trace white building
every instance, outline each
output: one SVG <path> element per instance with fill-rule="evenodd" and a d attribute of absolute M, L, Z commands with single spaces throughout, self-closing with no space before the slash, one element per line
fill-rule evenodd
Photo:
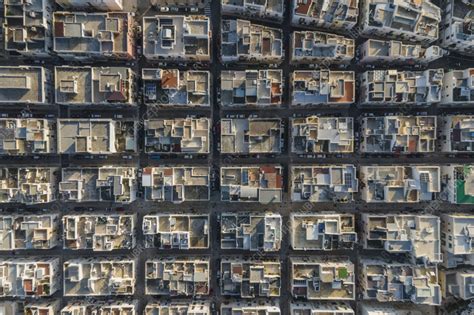
<path fill-rule="evenodd" d="M 447 268 L 455 268 L 459 265 L 467 265 L 474 266 L 474 215 L 458 213 L 451 214 L 441 214 L 441 229 L 443 257 L 444 257 L 443 265 Z"/>
<path fill-rule="evenodd" d="M 444 5 L 443 25 L 440 37 L 441 45 L 447 49 L 466 55 L 474 55 L 474 3 L 469 0 L 448 0 L 443 1 Z"/>

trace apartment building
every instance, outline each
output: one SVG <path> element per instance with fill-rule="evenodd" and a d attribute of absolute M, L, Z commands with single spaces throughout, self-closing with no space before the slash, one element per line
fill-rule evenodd
<path fill-rule="evenodd" d="M 224 154 L 261 154 L 281 153 L 283 145 L 283 126 L 280 118 L 258 118 L 236 119 L 227 119 L 221 119 L 220 125 L 221 129 L 220 136 L 221 143 L 220 152 Z"/>
<path fill-rule="evenodd" d="M 448 270 L 444 269 L 439 271 L 439 281 L 441 288 L 443 299 L 447 299 L 451 297 L 467 301 L 471 300 L 474 296 L 474 270 L 471 268 L 462 268 L 454 270 Z"/>
<path fill-rule="evenodd" d="M 443 57 L 444 53 L 443 49 L 436 45 L 432 45 L 425 48 L 419 44 L 408 44 L 401 41 L 393 40 L 388 40 L 368 39 L 359 47 L 360 55 L 360 62 L 367 64 L 379 63 L 402 64 L 427 64 Z"/>
<path fill-rule="evenodd" d="M 133 153 L 137 151 L 137 123 L 133 120 L 95 119 L 58 119 L 57 123 L 58 133 L 57 131 L 58 151 L 61 154 L 103 154 L 126 153 Z"/>
<path fill-rule="evenodd" d="M 45 250 L 54 248 L 58 243 L 59 220 L 57 214 L 33 215 L 9 215 L 5 214 L 0 216 L 0 237 L 2 241 L 0 244 L 0 251 L 9 251 L 25 249 Z"/>
<path fill-rule="evenodd" d="M 441 21 L 441 9 L 430 1 L 394 0 L 363 0 L 360 9 L 360 20 L 361 22 L 359 26 L 362 30 L 362 34 L 366 36 L 377 36 L 402 40 L 409 42 L 418 42 L 426 45 L 438 39 L 439 35 L 439 25 Z"/>
<path fill-rule="evenodd" d="M 60 315 L 80 315 L 99 314 L 110 315 L 114 314 L 121 315 L 139 315 L 137 308 L 139 303 L 135 300 L 129 301 L 123 301 L 117 300 L 115 301 L 94 301 L 93 303 L 90 301 L 77 301 L 71 302 L 61 309 Z"/>
<path fill-rule="evenodd" d="M 241 71 L 235 70 L 222 71 L 220 78 L 221 85 L 220 94 L 220 105 L 223 107 L 256 106 L 260 107 L 279 107 L 282 105 L 283 87 L 283 74 L 282 70 L 276 69 L 263 69 L 259 70 L 245 70 Z"/>
<path fill-rule="evenodd" d="M 57 315 L 60 308 L 60 301 L 55 299 L 51 300 L 44 300 L 25 302 L 18 304 L 23 304 L 23 314 L 28 315 Z M 8 313 L 8 312 L 3 315 L 15 315 L 19 313 Z"/>
<path fill-rule="evenodd" d="M 474 105 L 474 68 L 466 68 L 468 69 L 456 70 L 449 70 L 445 75 L 443 79 L 443 93 L 441 103 L 444 105 L 454 105 L 459 106 Z M 474 41 L 474 35 L 473 38 Z"/>
<path fill-rule="evenodd" d="M 48 57 L 52 46 L 52 34 L 50 22 L 53 9 L 53 3 L 49 0 L 34 0 L 28 1 L 4 0 L 2 18 L 3 16 L 2 28 L 3 34 L 3 45 L 6 52 L 14 54 L 19 54 L 28 57 Z"/>
<path fill-rule="evenodd" d="M 26 168 L 0 168 L 0 203 L 16 203 L 33 204 L 48 203 L 56 200 L 56 177 L 58 169 L 50 167 L 39 168 L 35 167 L 30 167 Z"/>
<path fill-rule="evenodd" d="M 69 9 L 84 10 L 91 9 L 103 11 L 119 11 L 123 10 L 123 0 L 88 0 L 87 2 L 80 0 L 56 0 L 55 2 L 64 9 Z"/>
<path fill-rule="evenodd" d="M 228 257 L 222 257 L 220 264 L 220 282 L 221 294 L 225 296 L 233 296 L 237 298 L 249 299 L 253 299 L 258 297 L 263 298 L 279 297 L 281 286 L 281 268 L 280 261 L 275 258 L 268 258 L 264 259 L 256 258 Z"/>
<path fill-rule="evenodd" d="M 291 62 L 305 64 L 320 63 L 324 68 L 328 68 L 330 64 L 348 63 L 354 58 L 355 50 L 355 44 L 353 39 L 339 35 L 315 31 L 293 31 L 290 39 L 291 51 Z"/>
<path fill-rule="evenodd" d="M 206 301 L 194 301 L 176 300 L 164 302 L 163 301 L 149 302 L 146 306 L 143 315 L 158 315 L 163 314 L 176 315 L 180 314 L 199 315 L 211 315 L 211 306 L 210 302 Z"/>
<path fill-rule="evenodd" d="M 247 314 L 270 315 L 280 315 L 281 313 L 278 301 L 279 300 L 263 301 L 258 300 L 254 301 L 237 301 L 228 301 L 221 303 L 220 312 L 221 315 L 234 315 Z"/>
<path fill-rule="evenodd" d="M 444 69 L 430 69 L 423 71 L 401 71 L 392 69 L 390 70 L 372 70 L 364 72 L 360 76 L 360 105 L 380 106 L 395 105 L 406 106 L 406 104 L 412 104 L 415 106 L 426 106 L 435 103 L 441 103 L 444 72 Z"/>
<path fill-rule="evenodd" d="M 283 15 L 285 10 L 284 6 L 285 2 L 284 0 L 265 0 L 261 1 L 249 0 L 221 0 L 222 13 L 226 14 L 239 15 L 251 18 L 264 19 L 283 21 Z"/>
<path fill-rule="evenodd" d="M 221 201 L 238 202 L 257 202 L 265 204 L 272 203 L 280 203 L 282 199 L 283 189 L 283 170 L 281 166 L 277 165 L 273 165 L 263 166 L 259 166 L 221 167 L 220 175 Z"/>
<path fill-rule="evenodd" d="M 143 54 L 147 59 L 152 60 L 189 61 L 205 62 L 210 60 L 210 54 L 211 30 L 210 21 L 208 17 L 197 15 L 191 15 L 187 16 L 179 15 L 168 16 L 162 15 L 148 16 L 143 17 Z"/>
<path fill-rule="evenodd" d="M 145 294 L 149 295 L 164 296 L 172 297 L 177 296 L 196 297 L 209 295 L 210 285 L 210 263 L 209 258 L 199 257 L 187 257 L 185 258 L 170 257 L 152 260 L 147 260 L 145 264 Z"/>
<path fill-rule="evenodd" d="M 414 203 L 435 200 L 439 192 L 441 192 L 441 183 L 440 181 L 441 171 L 439 166 L 417 165 L 399 165 L 395 166 L 360 166 L 361 189 L 362 199 L 366 202 L 397 203 Z"/>
<path fill-rule="evenodd" d="M 63 229 L 63 248 L 73 250 L 113 251 L 119 249 L 134 249 L 136 242 L 136 215 L 114 214 L 84 214 L 80 215 L 65 215 L 62 217 Z"/>
<path fill-rule="evenodd" d="M 291 152 L 296 154 L 317 153 L 352 153 L 354 150 L 354 123 L 352 117 L 328 117 L 308 116 L 299 118 L 290 118 L 291 126 Z"/>
<path fill-rule="evenodd" d="M 322 214 L 314 213 L 292 213 L 290 216 L 290 227 L 291 237 L 290 241 L 291 247 L 295 250 L 321 250 L 328 251 L 346 249 L 353 249 L 358 239 L 356 231 L 355 216 L 350 214 L 336 214 L 326 213 Z"/>
<path fill-rule="evenodd" d="M 365 213 L 361 215 L 362 223 L 362 244 L 364 249 L 377 250 L 383 250 L 389 253 L 394 254 L 407 253 L 414 264 L 434 264 L 442 262 L 442 258 L 440 242 L 440 221 L 439 217 L 432 215 L 379 214 L 369 214 Z"/>
<path fill-rule="evenodd" d="M 459 265 L 474 265 L 474 215 L 457 213 L 450 214 L 441 214 L 441 242 L 443 254 L 443 265 L 447 268 L 455 268 Z"/>
<path fill-rule="evenodd" d="M 284 57 L 283 34 L 281 29 L 272 28 L 265 26 L 253 23 L 247 20 L 239 19 L 223 19 L 221 30 L 221 58 L 223 62 L 237 62 L 270 63 L 281 63 Z"/>
<path fill-rule="evenodd" d="M 294 202 L 301 202 L 305 201 L 314 202 L 349 202 L 353 200 L 353 194 L 358 192 L 358 188 L 357 171 L 355 165 L 315 165 L 313 166 L 295 166 L 291 167 L 291 176 L 290 187 L 291 200 Z"/>
<path fill-rule="evenodd" d="M 6 105 L 11 104 L 21 104 L 44 105 L 52 102 L 51 96 L 52 86 L 52 76 L 50 71 L 44 67 L 34 66 L 0 66 L 0 83 L 2 87 L 0 90 L 0 104 Z"/>
<path fill-rule="evenodd" d="M 209 153 L 210 143 L 210 127 L 211 121 L 207 118 L 195 118 L 190 117 L 186 118 L 160 119 L 144 120 L 145 138 L 145 152 L 150 153 L 205 154 Z"/>
<path fill-rule="evenodd" d="M 325 69 L 323 70 L 296 70 L 291 75 L 291 106 L 325 105 L 336 106 L 347 106 L 355 102 L 355 73 L 352 71 L 333 71 Z"/>
<path fill-rule="evenodd" d="M 367 302 L 358 303 L 361 315 L 412 315 L 435 314 L 436 313 L 435 306 L 422 305 L 418 304 L 406 304 L 400 303 L 394 304 L 371 301 Z"/>
<path fill-rule="evenodd" d="M 134 32 L 133 28 L 134 22 L 134 14 L 130 12 L 55 12 L 53 15 L 53 24 L 54 28 L 53 39 L 53 51 L 61 57 L 69 60 L 106 59 L 113 59 L 130 60 L 135 58 Z"/>
<path fill-rule="evenodd" d="M 56 141 L 54 140 L 56 131 L 55 121 L 48 119 L 37 119 L 33 118 L 25 119 L 8 119 L 0 119 L 0 130 L 3 130 L 0 134 L 0 155 L 13 155 L 49 154 L 56 152 Z"/>
<path fill-rule="evenodd" d="M 318 300 L 338 301 L 343 300 L 355 300 L 355 272 L 353 263 L 346 257 L 327 257 L 323 258 L 309 257 L 290 257 L 290 273 L 291 293 L 294 299 L 305 299 L 309 301 Z"/>
<path fill-rule="evenodd" d="M 450 203 L 459 204 L 474 204 L 474 186 L 472 185 L 474 182 L 474 164 L 451 164 L 442 166 L 442 175 L 443 183 L 445 188 L 443 192 L 446 198 Z"/>
<path fill-rule="evenodd" d="M 143 169 L 142 176 L 142 186 L 145 190 L 144 199 L 156 201 L 167 201 L 175 203 L 180 203 L 186 201 L 208 201 L 210 198 L 210 171 L 209 167 L 188 166 L 181 166 L 171 167 L 161 166 L 159 167 L 147 167 Z"/>
<path fill-rule="evenodd" d="M 360 263 L 359 282 L 362 292 L 364 300 L 372 300 L 380 302 L 412 302 L 413 304 L 436 305 L 441 305 L 441 291 L 438 282 L 438 274 L 436 265 L 415 265 L 393 262 L 388 262 L 378 259 L 363 259 Z"/>
<path fill-rule="evenodd" d="M 436 151 L 437 131 L 437 116 L 387 116 L 375 117 L 371 116 L 362 118 L 361 125 L 361 141 L 360 148 L 362 152 L 367 153 L 427 153 Z"/>
<path fill-rule="evenodd" d="M 210 240 L 209 236 L 210 232 L 210 219 L 209 214 L 156 214 L 144 215 L 142 229 L 145 238 L 144 240 L 146 248 L 171 249 L 187 250 L 192 249 L 205 249 L 209 248 Z"/>
<path fill-rule="evenodd" d="M 166 69 L 152 68 L 142 68 L 143 96 L 144 103 L 148 105 L 177 108 L 202 107 L 210 107 L 211 101 L 211 76 L 209 71 L 193 70 Z"/>
<path fill-rule="evenodd" d="M 57 66 L 55 69 L 55 102 L 59 104 L 66 105 L 135 105 L 134 93 L 136 92 L 135 77 L 134 71 L 130 68 L 124 67 L 97 67 L 83 66 L 79 67 L 67 66 Z"/>
<path fill-rule="evenodd" d="M 136 271 L 135 261 L 131 259 L 118 257 L 100 258 L 95 257 L 93 258 L 79 258 L 65 261 L 63 267 L 63 290 L 64 296 L 130 296 L 135 293 Z"/>
<path fill-rule="evenodd" d="M 440 141 L 442 152 L 474 152 L 474 116 L 462 115 L 448 115 L 440 118 L 441 126 L 442 141 Z"/>
<path fill-rule="evenodd" d="M 132 167 L 101 166 L 103 167 L 72 167 L 62 168 L 62 179 L 59 183 L 59 192 L 62 199 L 69 202 L 90 202 L 94 201 L 101 202 L 129 203 L 135 200 L 138 190 L 137 169 Z"/>
<path fill-rule="evenodd" d="M 351 29 L 356 25 L 359 14 L 359 0 L 308 0 L 304 1 L 296 0 L 291 0 L 292 16 L 292 24 L 296 26 L 303 26 L 347 30 Z"/>
<path fill-rule="evenodd" d="M 351 306 L 348 303 L 339 301 L 327 302 L 304 302 L 299 301 L 295 302 L 290 302 L 290 314 L 293 315 L 355 315 L 355 313 Z M 416 315 L 421 315 L 420 313 Z"/>
<path fill-rule="evenodd" d="M 253 251 L 273 252 L 280 250 L 283 235 L 282 230 L 282 215 L 269 212 L 261 213 L 237 212 L 224 212 L 218 218 L 220 225 L 220 239 L 221 249 L 231 249 Z"/>
<path fill-rule="evenodd" d="M 444 6 L 444 11 L 442 23 L 445 26 L 441 28 L 440 41 L 442 46 L 450 50 L 467 55 L 474 55 L 474 14 L 473 16 L 474 4 L 470 0 L 462 0 L 458 1 L 454 0 L 448 0 L 443 2 Z"/>
<path fill-rule="evenodd" d="M 210 0 L 151 0 L 150 2 L 152 6 L 156 8 L 157 9 L 164 7 L 168 9 L 180 11 L 178 10 L 186 10 L 192 7 L 196 7 L 198 9 L 204 9 L 207 4 L 209 4 Z"/>
<path fill-rule="evenodd" d="M 35 298 L 52 296 L 60 289 L 59 278 L 59 258 L 50 258 L 31 257 L 27 258 L 20 258 L 4 259 L 0 260 L 0 297 L 13 297 L 18 298 L 33 297 Z"/>

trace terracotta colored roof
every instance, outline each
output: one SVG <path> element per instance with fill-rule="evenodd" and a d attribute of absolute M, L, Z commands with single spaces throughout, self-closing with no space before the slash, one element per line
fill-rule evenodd
<path fill-rule="evenodd" d="M 162 77 L 161 75 L 162 83 L 162 88 L 165 89 L 177 89 L 178 87 L 178 72 L 174 70 L 163 70 Z"/>

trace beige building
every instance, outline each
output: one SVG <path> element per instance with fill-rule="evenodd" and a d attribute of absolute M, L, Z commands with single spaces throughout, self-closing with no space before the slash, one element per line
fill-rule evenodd
<path fill-rule="evenodd" d="M 210 220 L 209 214 L 161 214 L 151 214 L 143 216 L 143 221 L 142 230 L 145 237 L 145 248 L 173 249 L 174 250 L 205 249 L 209 248 Z"/>
<path fill-rule="evenodd" d="M 439 281 L 443 297 L 445 299 L 452 297 L 463 300 L 468 301 L 474 299 L 474 269 L 470 268 L 461 268 L 454 270 L 448 270 L 444 269 L 439 271 Z"/>
<path fill-rule="evenodd" d="M 291 118 L 291 152 L 299 154 L 314 153 L 350 153 L 354 152 L 354 123 L 352 117 L 327 117 L 310 116 L 301 118 Z"/>
<path fill-rule="evenodd" d="M 80 0 L 56 0 L 56 3 L 64 9 L 71 9 L 84 10 L 91 9 L 105 11 L 119 11 L 123 10 L 123 0 L 86 0 L 88 1 Z"/>
<path fill-rule="evenodd" d="M 2 88 L 0 90 L 0 104 L 35 104 L 39 105 L 48 104 L 52 101 L 51 97 L 52 85 L 52 76 L 50 71 L 44 67 L 32 66 L 0 66 L 0 83 Z"/>
<path fill-rule="evenodd" d="M 147 260 L 145 264 L 145 294 L 150 295 L 168 296 L 172 297 L 176 296 L 191 297 L 204 296 L 209 295 L 210 287 L 210 263 L 209 258 L 199 257 L 187 257 L 185 258 L 169 257 L 152 260 Z"/>
<path fill-rule="evenodd" d="M 348 303 L 339 301 L 335 302 L 299 302 L 290 302 L 290 309 L 291 315 L 354 315 L 355 313 L 351 306 Z M 377 315 L 382 315 L 381 313 Z"/>
<path fill-rule="evenodd" d="M 251 0 L 221 0 L 222 9 L 223 13 L 231 14 L 236 15 L 241 15 L 247 17 L 259 19 L 268 19 L 273 20 L 282 21 L 285 8 L 284 6 L 285 2 L 284 0 L 263 0 L 259 1 Z"/>
<path fill-rule="evenodd" d="M 107 258 L 80 258 L 65 261 L 63 267 L 63 290 L 64 296 L 130 296 L 135 293 L 136 271 L 135 261 L 131 259 L 117 257 Z"/>
<path fill-rule="evenodd" d="M 250 302 L 237 300 L 233 301 L 228 301 L 221 303 L 220 314 L 223 315 L 234 315 L 247 314 L 270 315 L 280 315 L 281 313 L 278 301 L 279 300 L 273 299 L 269 301 L 265 300 L 264 301 L 256 300 Z"/>
<path fill-rule="evenodd" d="M 29 118 L 27 119 L 0 119 L 0 130 L 3 130 L 0 134 L 0 154 L 9 155 L 51 154 L 56 152 L 56 141 L 54 140 L 56 132 L 55 121 L 47 119 L 37 119 Z"/>
<path fill-rule="evenodd" d="M 139 314 L 137 309 L 138 303 L 136 300 L 128 301 L 123 301 L 118 300 L 114 301 L 94 301 L 93 303 L 90 301 L 79 301 L 71 302 L 61 309 L 60 315 L 83 315 L 102 314 L 106 315 L 110 314 L 125 315 L 137 315 Z"/>
<path fill-rule="evenodd" d="M 415 315 L 432 314 L 436 314 L 436 306 L 432 306 L 415 304 L 405 304 L 401 303 L 393 304 L 389 303 L 379 302 L 369 301 L 371 302 L 363 302 L 358 304 L 360 311 L 360 315 Z"/>
<path fill-rule="evenodd" d="M 162 314 L 177 315 L 181 314 L 196 315 L 211 315 L 211 303 L 207 301 L 192 301 L 192 302 L 184 300 L 175 300 L 167 302 L 158 301 L 149 302 L 146 306 L 143 315 L 158 315 Z"/>
<path fill-rule="evenodd" d="M 356 25 L 359 13 L 359 0 L 308 0 L 304 1 L 296 0 L 291 0 L 292 18 L 292 24 L 298 26 L 348 30 L 352 28 Z"/>

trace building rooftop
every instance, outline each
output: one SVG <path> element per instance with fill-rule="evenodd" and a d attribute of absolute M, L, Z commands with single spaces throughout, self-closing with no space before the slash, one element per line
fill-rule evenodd
<path fill-rule="evenodd" d="M 61 309 L 60 315 L 81 315 L 98 314 L 111 315 L 115 314 L 122 315 L 138 315 L 137 305 L 137 301 L 122 301 L 118 300 L 116 301 L 94 301 L 93 303 L 88 301 L 80 301 L 69 303 Z"/>
<path fill-rule="evenodd" d="M 136 152 L 137 148 L 137 129 L 135 120 L 125 120 L 121 121 L 109 119 L 58 119 L 58 150 L 60 154 L 107 154 L 131 152 Z"/>
<path fill-rule="evenodd" d="M 0 104 L 6 103 L 18 104 L 16 103 L 31 104 L 46 104 L 50 102 L 50 90 L 51 74 L 46 68 L 34 66 L 2 66 L 0 69 Z"/>
<path fill-rule="evenodd" d="M 317 315 L 321 314 L 328 315 L 354 315 L 355 313 L 351 306 L 348 303 L 339 301 L 335 302 L 303 302 L 299 301 L 290 303 L 290 309 L 291 315 Z M 420 313 L 416 315 L 421 315 Z"/>
<path fill-rule="evenodd" d="M 444 84 L 442 99 L 442 103 L 446 104 L 466 106 L 465 105 L 474 105 L 474 68 L 466 68 L 468 69 L 456 70 L 449 70 L 446 74 L 443 79 L 443 86 Z"/>
<path fill-rule="evenodd" d="M 262 70 L 250 70 L 238 71 L 236 70 L 222 71 L 220 76 L 221 86 L 221 106 L 225 107 L 248 106 L 265 106 L 278 107 L 282 105 L 283 87 L 283 83 L 282 70 L 274 69 L 264 69 Z"/>
<path fill-rule="evenodd" d="M 418 106 L 427 105 L 441 101 L 444 73 L 443 69 L 430 69 L 423 71 L 401 71 L 393 70 L 372 70 L 362 73 L 360 77 L 360 103 L 363 105 L 382 105 L 380 106 L 403 104 L 409 103 Z"/>
<path fill-rule="evenodd" d="M 441 241 L 444 262 L 443 263 L 446 268 L 454 268 L 460 265 L 474 265 L 474 244 L 473 240 L 474 232 L 474 215 L 470 214 L 453 213 L 451 214 L 441 214 Z"/>
<path fill-rule="evenodd" d="M 161 167 L 148 167 L 143 169 L 142 178 L 142 186 L 145 190 L 145 199 L 157 201 L 168 201 L 178 203 L 185 201 L 208 201 L 210 198 L 210 171 L 209 167 L 185 166 L 169 167 L 163 166 Z"/>
<path fill-rule="evenodd" d="M 31 57 L 48 57 L 51 46 L 51 33 L 50 24 L 52 8 L 51 0 L 32 0 L 27 2 L 14 0 L 4 0 L 2 4 L 4 13 L 3 25 L 3 38 L 5 51 L 22 54 Z"/>
<path fill-rule="evenodd" d="M 436 312 L 435 307 L 433 306 L 414 304 L 406 304 L 400 303 L 394 304 L 378 302 L 372 301 L 366 302 L 358 303 L 362 315 L 416 315 L 431 314 Z"/>
<path fill-rule="evenodd" d="M 0 246 L 0 250 L 9 250 L 7 251 L 26 249 L 44 250 L 54 248 L 58 243 L 58 238 L 59 222 L 57 214 L 41 215 L 0 215 L 0 233 L 1 239 Z"/>
<path fill-rule="evenodd" d="M 135 105 L 134 96 L 134 73 L 130 68 L 122 67 L 91 67 L 87 66 L 83 67 L 59 66 L 55 68 L 55 99 L 57 104 L 74 105 L 123 104 L 130 105 Z"/>
<path fill-rule="evenodd" d="M 444 299 L 451 297 L 455 297 L 457 299 L 468 301 L 474 298 L 474 269 L 470 268 L 463 268 L 455 270 L 445 270 L 447 269 L 440 270 L 439 276 L 439 280 L 441 287 L 442 294 Z"/>
<path fill-rule="evenodd" d="M 97 12 L 55 12 L 53 16 L 54 34 L 54 51 L 61 56 L 68 58 L 96 58 L 131 59 L 135 58 L 133 39 L 133 13 L 127 12 L 106 12 L 102 13 Z"/>
<path fill-rule="evenodd" d="M 344 28 L 346 29 L 355 26 L 359 13 L 358 4 L 359 6 L 359 0 L 307 0 L 307 1 L 291 0 L 293 12 L 292 22 L 295 26 L 300 24 L 309 26 L 333 28 Z"/>
<path fill-rule="evenodd" d="M 392 40 L 386 40 L 368 39 L 360 46 L 360 62 L 365 63 L 384 62 L 389 63 L 410 64 L 423 63 L 425 64 L 440 58 L 444 55 L 444 51 L 439 46 L 433 45 L 426 48 L 419 44 L 407 44 L 400 41 Z"/>
<path fill-rule="evenodd" d="M 291 54 L 291 61 L 295 63 L 315 63 L 322 62 L 326 64 L 335 63 L 347 63 L 354 58 L 355 50 L 355 44 L 353 39 L 339 35 L 315 31 L 294 31 L 291 35 L 290 41 L 292 49 Z"/>
<path fill-rule="evenodd" d="M 93 257 L 95 258 L 82 258 L 65 261 L 63 267 L 64 275 L 63 284 L 64 296 L 102 296 L 133 295 L 135 290 L 135 274 L 136 270 L 135 261 L 130 259 L 121 259 L 120 257 L 102 258 Z"/>
<path fill-rule="evenodd" d="M 469 0 L 460 1 L 452 0 L 442 2 L 445 6 L 443 23 L 447 27 L 442 28 L 440 38 L 441 44 L 449 50 L 453 50 L 462 54 L 470 55 L 474 55 L 474 3 Z"/>
<path fill-rule="evenodd" d="M 409 41 L 428 43 L 432 42 L 438 39 L 439 33 L 439 24 L 441 21 L 441 10 L 430 1 L 410 0 L 367 0 L 362 3 L 361 11 L 362 21 L 362 28 L 365 35 L 375 35 L 401 39 Z"/>
<path fill-rule="evenodd" d="M 29 167 L 27 168 L 0 168 L 0 203 L 20 203 L 31 204 L 48 203 L 56 200 L 56 176 L 57 168 L 45 167 L 43 168 Z"/>
<path fill-rule="evenodd" d="M 329 300 L 333 301 L 342 300 L 355 300 L 355 276 L 353 263 L 346 257 L 326 257 L 327 259 L 308 257 L 290 257 L 290 272 L 291 294 L 295 299 L 302 298 L 309 300 Z"/>
<path fill-rule="evenodd" d="M 172 296 L 185 296 L 192 297 L 209 295 L 210 287 L 210 263 L 209 258 L 188 257 L 184 258 L 169 257 L 156 260 L 147 260 L 145 266 L 145 294 L 149 295 Z"/>
<path fill-rule="evenodd" d="M 137 169 L 133 167 L 101 166 L 103 167 L 68 167 L 62 169 L 62 179 L 59 185 L 59 192 L 63 200 L 71 202 L 72 201 L 79 202 L 102 201 L 122 203 L 129 203 L 135 200 L 138 189 L 138 184 L 136 176 Z"/>
<path fill-rule="evenodd" d="M 189 118 L 159 119 L 145 120 L 144 124 L 145 134 L 145 153 L 183 153 L 190 154 L 194 153 L 198 154 L 209 153 L 210 143 L 210 127 L 211 121 L 207 118 Z"/>
<path fill-rule="evenodd" d="M 355 216 L 350 214 L 339 214 L 293 213 L 290 216 L 291 230 L 291 247 L 295 250 L 323 250 L 327 251 L 345 249 L 353 249 L 357 239 Z"/>
<path fill-rule="evenodd" d="M 63 248 L 74 250 L 90 249 L 94 251 L 110 251 L 120 249 L 133 249 L 135 245 L 135 231 L 136 215 L 104 214 L 97 215 L 93 214 L 84 214 L 82 215 L 66 215 L 62 217 L 63 225 Z"/>
<path fill-rule="evenodd" d="M 355 73 L 351 71 L 312 70 L 297 70 L 292 73 L 291 84 L 291 106 L 320 105 L 349 105 L 355 102 Z"/>
<path fill-rule="evenodd" d="M 161 214 L 156 214 L 144 215 L 143 220 L 142 230 L 145 237 L 145 248 L 173 249 L 179 249 L 183 250 L 194 249 L 205 249 L 209 248 L 209 237 L 210 221 L 209 214 Z"/>
<path fill-rule="evenodd" d="M 438 274 L 436 265 L 415 265 L 391 262 L 386 262 L 382 260 L 373 260 L 363 259 L 360 264 L 361 268 L 360 275 L 360 285 L 364 300 L 373 300 L 381 302 L 411 302 L 415 304 L 438 305 L 441 303 L 441 291 L 438 282 Z"/>
<path fill-rule="evenodd" d="M 358 191 L 358 183 L 356 167 L 353 165 L 330 165 L 326 166 L 322 165 L 314 166 L 293 166 L 291 169 L 291 200 L 294 202 L 304 201 L 317 202 L 348 202 L 353 200 L 353 194 Z"/>
<path fill-rule="evenodd" d="M 284 0 L 221 0 L 222 8 L 223 13 L 236 14 L 255 18 L 270 19 L 282 20 L 284 11 Z"/>
<path fill-rule="evenodd" d="M 51 296 L 56 293 L 60 287 L 59 282 L 59 258 L 32 257 L 20 259 L 2 259 L 0 262 L 0 296 L 5 297 L 14 297 L 18 298 L 31 297 L 44 297 Z"/>
<path fill-rule="evenodd" d="M 281 29 L 272 28 L 265 26 L 253 23 L 247 20 L 237 19 L 222 19 L 222 30 L 221 46 L 222 60 L 225 62 L 249 61 L 263 63 L 279 63 L 284 59 L 283 33 Z"/>
<path fill-rule="evenodd" d="M 278 300 L 264 301 L 260 302 L 259 300 L 256 301 L 233 301 L 221 303 L 220 314 L 223 315 L 236 315 L 247 314 L 270 315 L 280 315 L 280 309 L 279 305 Z"/>
<path fill-rule="evenodd" d="M 221 148 L 220 152 L 224 154 L 232 153 L 243 154 L 272 153 L 281 153 L 283 142 L 283 127 L 280 118 L 250 118 L 246 119 L 221 119 Z"/>
<path fill-rule="evenodd" d="M 143 19 L 143 54 L 148 59 L 162 59 L 187 60 L 206 61 L 210 59 L 210 47 L 211 37 L 210 22 L 208 17 L 195 15 L 183 16 L 174 15 L 168 16 L 157 15 L 155 16 L 145 16 Z"/>
<path fill-rule="evenodd" d="M 307 117 L 290 119 L 291 123 L 291 152 L 299 154 L 312 153 L 352 153 L 354 150 L 354 123 L 352 117 L 327 117 L 309 116 Z"/>
<path fill-rule="evenodd" d="M 220 239 L 221 249 L 235 249 L 253 251 L 271 252 L 280 250 L 282 238 L 282 218 L 280 214 L 269 213 L 257 214 L 245 212 L 234 213 L 227 212 L 220 214 Z"/>
<path fill-rule="evenodd" d="M 211 315 L 211 307 L 210 302 L 206 301 L 191 301 L 193 302 L 182 300 L 174 300 L 167 302 L 151 302 L 147 304 L 144 311 L 144 315 L 158 315 L 162 314 L 173 315 L 189 314 L 204 315 Z"/>
<path fill-rule="evenodd" d="M 41 154 L 56 153 L 56 141 L 54 140 L 56 131 L 55 121 L 44 119 L 36 119 L 31 118 L 27 119 L 0 119 L 0 154 L 9 155 L 20 155 Z"/>
<path fill-rule="evenodd" d="M 442 117 L 441 132 L 444 141 L 441 142 L 442 150 L 444 152 L 474 152 L 474 116 L 462 115 L 448 115 Z"/>
<path fill-rule="evenodd" d="M 143 68 L 142 72 L 144 103 L 161 106 L 182 107 L 209 107 L 211 102 L 210 90 L 211 82 L 211 76 L 208 71 L 192 70 L 183 71 L 176 69 Z"/>
<path fill-rule="evenodd" d="M 418 165 L 398 165 L 396 166 L 361 166 L 360 170 L 362 185 L 362 199 L 367 202 L 402 203 L 412 203 L 435 200 L 436 196 L 441 190 L 440 178 L 441 174 L 439 166 Z"/>
<path fill-rule="evenodd" d="M 281 268 L 279 260 L 270 258 L 264 259 L 247 259 L 240 257 L 222 257 L 220 265 L 220 282 L 221 294 L 227 296 L 234 296 L 240 298 L 273 297 L 279 297 L 281 286 Z"/>
<path fill-rule="evenodd" d="M 416 215 L 394 214 L 365 214 L 362 214 L 362 244 L 365 249 L 378 250 L 384 250 L 389 253 L 396 254 L 404 253 L 408 254 L 413 262 L 419 264 L 438 263 L 442 261 L 442 256 L 440 246 L 440 221 L 439 217 L 431 215 Z"/>
<path fill-rule="evenodd" d="M 240 202 L 258 202 L 266 204 L 269 203 L 278 203 L 282 201 L 283 185 L 283 170 L 281 166 L 277 165 L 270 165 L 266 166 L 252 166 L 230 167 L 221 167 L 220 175 L 221 201 Z"/>
<path fill-rule="evenodd" d="M 365 153 L 402 153 L 435 152 L 436 148 L 437 132 L 437 116 L 385 116 L 381 117 L 362 117 L 361 130 L 362 139 L 361 144 L 361 151 Z"/>

